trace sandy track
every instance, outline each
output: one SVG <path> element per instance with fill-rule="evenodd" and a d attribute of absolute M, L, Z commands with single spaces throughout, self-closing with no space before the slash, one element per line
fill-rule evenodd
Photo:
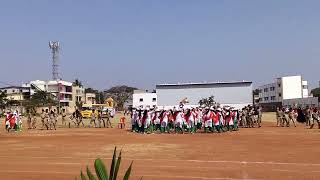
<path fill-rule="evenodd" d="M 301 125 L 296 128 L 278 128 L 269 123 L 264 123 L 263 128 L 243 129 L 237 132 L 231 132 L 220 134 L 186 134 L 182 135 L 170 134 L 157 134 L 147 135 L 133 134 L 124 130 L 114 129 L 77 128 L 69 129 L 60 128 L 56 131 L 49 131 L 33 130 L 20 133 L 7 133 L 2 131 L 0 135 L 0 179 L 74 179 L 81 169 L 85 169 L 88 164 L 91 168 L 95 158 L 99 157 L 106 161 L 108 167 L 114 146 L 116 146 L 123 149 L 123 162 L 120 176 L 134 159 L 133 174 L 133 179 L 138 179 L 142 176 L 146 179 L 320 179 L 320 130 L 310 130 Z"/>

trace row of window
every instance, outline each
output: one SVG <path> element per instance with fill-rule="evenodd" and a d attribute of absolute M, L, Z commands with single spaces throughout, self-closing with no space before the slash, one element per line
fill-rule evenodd
<path fill-rule="evenodd" d="M 276 97 L 275 96 L 271 96 L 270 99 L 272 101 L 274 101 Z M 269 97 L 264 97 L 264 101 L 268 101 L 269 99 Z"/>
<path fill-rule="evenodd" d="M 143 102 L 144 100 L 145 99 L 141 98 L 140 97 L 139 102 Z M 156 102 L 156 98 L 152 98 L 152 102 Z"/>
<path fill-rule="evenodd" d="M 11 92 L 14 93 L 18 92 L 22 93 L 24 91 L 22 90 L 17 90 L 17 91 L 13 89 Z M 7 93 L 7 90 L 2 91 L 5 93 Z"/>
<path fill-rule="evenodd" d="M 270 99 L 272 101 L 276 100 L 276 96 L 271 96 Z M 269 99 L 269 97 L 264 97 L 264 101 L 268 101 Z M 280 98 L 282 95 L 281 93 L 278 94 Z"/>
<path fill-rule="evenodd" d="M 271 91 L 275 91 L 275 87 L 271 87 L 269 88 L 264 88 L 263 90 L 264 92 L 268 92 L 270 90 Z"/>

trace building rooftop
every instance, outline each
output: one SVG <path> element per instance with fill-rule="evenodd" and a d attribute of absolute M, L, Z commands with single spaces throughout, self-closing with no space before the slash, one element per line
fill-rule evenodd
<path fill-rule="evenodd" d="M 30 89 L 28 87 L 14 86 L 8 86 L 6 87 L 1 87 L 0 89 L 3 89 L 1 90 L 6 89 Z"/>
<path fill-rule="evenodd" d="M 225 82 L 221 82 L 217 81 L 219 82 L 198 82 L 184 83 L 168 84 L 169 83 L 165 84 L 160 84 L 156 85 L 156 87 L 171 86 L 191 86 L 208 85 L 228 85 L 245 84 L 252 84 L 252 81 L 233 81 Z"/>

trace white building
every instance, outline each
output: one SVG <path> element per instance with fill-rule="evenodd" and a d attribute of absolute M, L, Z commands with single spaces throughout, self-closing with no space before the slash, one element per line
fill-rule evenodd
<path fill-rule="evenodd" d="M 94 93 L 86 93 L 85 96 L 85 104 L 90 104 L 88 105 L 96 104 L 96 94 Z"/>
<path fill-rule="evenodd" d="M 303 79 L 300 75 L 298 76 L 289 76 L 278 78 L 275 79 L 274 82 L 264 85 L 259 87 L 259 104 L 268 109 L 274 110 L 277 106 L 281 106 L 283 101 L 286 100 L 304 98 L 309 98 L 308 82 L 303 80 Z"/>
<path fill-rule="evenodd" d="M 160 84 L 156 86 L 156 90 L 158 99 L 158 103 L 157 103 L 160 108 L 164 107 L 166 109 L 179 105 L 182 99 L 187 98 L 189 102 L 186 106 L 192 107 L 194 106 L 198 106 L 201 99 L 206 98 L 213 96 L 216 102 L 223 106 L 228 105 L 240 109 L 248 105 L 252 105 L 253 101 L 252 94 L 252 82 L 246 81 L 240 81 L 238 82 L 223 82 L 201 83 L 194 83 L 164 84 Z"/>
<path fill-rule="evenodd" d="M 141 107 L 145 108 L 146 107 L 152 107 L 157 106 L 157 94 L 155 93 L 148 93 L 147 91 L 141 90 L 135 90 L 133 94 L 133 101 L 132 105 L 134 108 Z"/>

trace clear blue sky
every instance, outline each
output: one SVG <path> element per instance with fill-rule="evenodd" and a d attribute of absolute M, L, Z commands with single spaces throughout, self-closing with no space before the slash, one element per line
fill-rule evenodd
<path fill-rule="evenodd" d="M 203 81 L 252 80 L 256 86 L 263 83 L 267 83 L 279 76 L 301 74 L 313 87 L 318 86 L 320 61 L 320 0 L 267 0 L 263 1 L 253 0 L 130 0 L 123 1 L 71 0 L 4 0 L 0 2 L 0 59 L 1 63 L 0 80 L 14 84 L 19 84 L 30 80 L 41 79 L 45 80 L 51 78 L 51 57 L 48 45 L 48 40 L 59 40 L 62 47 L 60 69 L 63 79 L 71 81 L 78 77 L 88 86 L 100 89 L 105 89 L 114 85 L 126 84 L 140 88 L 152 89 L 158 83 L 194 82 Z"/>

